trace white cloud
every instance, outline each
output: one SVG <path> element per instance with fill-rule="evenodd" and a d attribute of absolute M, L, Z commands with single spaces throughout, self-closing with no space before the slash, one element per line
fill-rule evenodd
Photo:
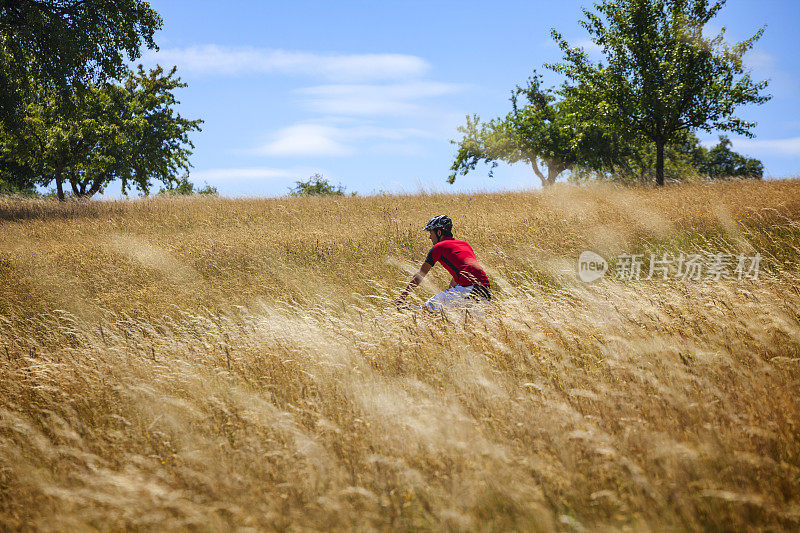
<path fill-rule="evenodd" d="M 341 137 L 339 128 L 317 124 L 295 124 L 277 132 L 274 139 L 258 148 L 254 151 L 259 155 L 278 156 L 342 156 L 351 154 L 353 150 L 336 139 Z"/>
<path fill-rule="evenodd" d="M 195 171 L 191 172 L 191 178 L 195 183 L 201 180 L 212 182 L 248 180 L 280 180 L 309 174 L 314 171 L 307 168 L 281 169 L 265 167 L 240 167 L 238 168 L 218 168 Z"/>
<path fill-rule="evenodd" d="M 383 85 L 353 84 L 324 85 L 300 89 L 295 92 L 306 98 L 306 104 L 315 111 L 323 113 L 353 115 L 404 115 L 420 112 L 423 108 L 415 101 L 454 93 L 462 89 L 461 85 L 429 81 L 418 81 L 408 83 Z"/>
<path fill-rule="evenodd" d="M 732 147 L 738 152 L 743 153 L 752 152 L 774 154 L 786 156 L 800 156 L 800 137 L 795 137 L 791 138 L 766 140 L 768 139 L 738 139 L 732 140 Z"/>
<path fill-rule="evenodd" d="M 247 73 L 290 74 L 322 77 L 337 82 L 352 82 L 407 79 L 421 76 L 430 69 L 430 65 L 420 57 L 403 54 L 329 54 L 267 49 L 252 47 L 230 47 L 210 44 L 180 48 L 170 48 L 145 53 L 142 61 L 149 64 L 177 65 L 181 72 L 210 75 L 234 75 Z"/>
<path fill-rule="evenodd" d="M 356 145 L 369 150 L 371 143 L 385 153 L 392 144 L 396 144 L 399 152 L 408 153 L 408 140 L 428 138 L 437 138 L 436 134 L 422 129 L 414 128 L 392 128 L 378 127 L 367 124 L 358 124 L 347 126 L 337 126 L 320 123 L 298 123 L 277 131 L 271 140 L 251 151 L 257 155 L 289 157 L 294 156 L 340 156 L 351 155 L 356 152 Z"/>

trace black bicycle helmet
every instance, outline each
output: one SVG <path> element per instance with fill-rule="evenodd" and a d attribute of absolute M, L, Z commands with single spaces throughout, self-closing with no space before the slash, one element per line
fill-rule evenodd
<path fill-rule="evenodd" d="M 452 230 L 452 222 L 450 218 L 446 215 L 440 215 L 434 217 L 427 223 L 423 229 L 425 231 L 429 231 L 439 229 L 449 232 Z"/>

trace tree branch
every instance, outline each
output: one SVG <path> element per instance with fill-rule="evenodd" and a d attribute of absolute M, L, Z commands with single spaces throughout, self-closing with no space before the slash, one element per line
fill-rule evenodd
<path fill-rule="evenodd" d="M 539 168 L 537 159 L 534 157 L 531 161 L 531 165 L 535 173 L 540 179 L 544 180 L 546 179 L 545 177 Z"/>
<path fill-rule="evenodd" d="M 94 179 L 94 181 L 88 192 L 88 196 L 92 196 L 98 192 L 102 186 L 102 185 L 108 178 L 108 173 L 103 173 Z"/>
<path fill-rule="evenodd" d="M 74 194 L 77 197 L 81 196 L 81 191 L 78 186 L 77 180 L 76 180 L 74 175 L 70 175 L 69 180 L 71 186 Z"/>

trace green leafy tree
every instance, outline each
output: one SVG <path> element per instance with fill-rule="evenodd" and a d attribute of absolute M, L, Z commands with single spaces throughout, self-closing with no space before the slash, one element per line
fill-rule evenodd
<path fill-rule="evenodd" d="M 194 190 L 194 194 L 200 195 L 215 196 L 219 196 L 219 192 L 217 188 L 210 185 L 206 183 L 204 187 Z"/>
<path fill-rule="evenodd" d="M 719 144 L 710 149 L 705 148 L 692 132 L 682 132 L 676 141 L 665 147 L 664 156 L 664 170 L 665 180 L 675 182 L 697 181 L 707 179 L 724 179 L 732 177 L 755 179 L 761 179 L 763 172 L 763 165 L 758 159 L 748 158 L 732 151 L 730 142 L 727 137 L 721 135 Z M 569 180 L 574 183 L 583 183 L 591 180 L 608 181 L 629 185 L 638 185 L 652 183 L 655 172 L 656 153 L 652 143 L 643 142 L 632 147 L 624 159 L 618 162 L 613 171 L 599 172 L 583 166 L 572 170 Z"/>
<path fill-rule="evenodd" d="M 344 196 L 344 189 L 341 185 L 334 186 L 325 178 L 320 173 L 315 173 L 307 181 L 296 181 L 294 187 L 290 189 L 290 195 L 295 196 Z"/>
<path fill-rule="evenodd" d="M 29 183 L 27 184 L 14 180 L 8 180 L 0 177 L 0 195 L 24 196 L 27 197 L 35 197 L 39 196 L 34 184 Z"/>
<path fill-rule="evenodd" d="M 37 182 L 35 173 L 28 167 L 10 159 L 2 157 L 2 153 L 0 151 L 0 194 L 31 196 L 37 196 L 36 184 Z"/>
<path fill-rule="evenodd" d="M 163 25 L 160 16 L 144 0 L 0 0 L 0 123 L 8 127 L 20 119 L 29 82 L 65 91 L 110 79 L 119 79 L 125 75 L 127 61 L 132 61 L 139 57 L 141 47 L 156 48 L 152 35 Z"/>
<path fill-rule="evenodd" d="M 719 136 L 719 143 L 708 151 L 704 163 L 699 167 L 702 172 L 711 179 L 722 179 L 734 177 L 750 179 L 761 179 L 763 175 L 763 164 L 757 159 L 745 157 L 731 150 L 731 141 L 725 136 Z"/>
<path fill-rule="evenodd" d="M 572 102 L 563 99 L 559 101 L 554 91 L 541 88 L 541 76 L 534 74 L 524 87 L 517 86 L 511 97 L 512 111 L 503 118 L 497 118 L 483 124 L 477 115 L 466 117 L 466 124 L 457 128 L 463 137 L 458 141 L 450 141 L 458 146 L 458 151 L 447 182 L 453 183 L 458 175 L 464 175 L 473 170 L 482 161 L 491 165 L 490 177 L 499 160 L 509 163 L 523 162 L 529 165 L 540 179 L 543 187 L 552 185 L 562 172 L 577 165 L 591 166 L 601 169 L 612 164 L 615 154 L 621 147 L 599 127 L 587 121 L 576 121 Z"/>
<path fill-rule="evenodd" d="M 547 66 L 569 79 L 561 91 L 564 96 L 579 102 L 580 120 L 600 120 L 620 137 L 633 141 L 641 136 L 654 144 L 656 155 L 656 183 L 664 185 L 664 151 L 682 131 L 717 129 L 752 136 L 750 129 L 756 124 L 733 116 L 734 110 L 743 104 L 762 104 L 771 97 L 761 94 L 767 86 L 767 81 L 754 82 L 743 64 L 743 56 L 763 34 L 763 27 L 748 39 L 731 46 L 724 43 L 724 29 L 714 38 L 703 37 L 703 28 L 723 7 L 725 0 L 603 0 L 595 4 L 596 12 L 583 9 L 585 17 L 581 24 L 589 33 L 593 42 L 602 48 L 607 64 L 592 62 L 583 48 L 570 46 L 556 30 L 551 33 L 564 54 L 563 62 Z"/>
<path fill-rule="evenodd" d="M 105 83 L 73 91 L 66 100 L 52 88 L 40 87 L 35 93 L 36 99 L 26 106 L 22 127 L 11 132 L 0 130 L 0 160 L 24 169 L 27 174 L 37 176 L 37 184 L 43 186 L 54 184 L 58 199 L 65 199 L 65 187 L 70 186 L 73 197 L 90 197 L 102 191 L 111 181 L 120 180 L 123 195 L 133 187 L 147 194 L 154 179 L 169 185 L 190 168 L 188 159 L 193 145 L 188 136 L 190 132 L 200 130 L 200 120 L 187 120 L 173 109 L 177 102 L 172 90 L 185 86 L 175 75 L 174 67 L 167 73 L 160 67 L 147 72 L 140 65 L 136 72 L 129 72 L 121 84 Z"/>
<path fill-rule="evenodd" d="M 217 188 L 207 184 L 202 188 L 198 189 L 195 184 L 190 181 L 187 176 L 183 176 L 178 180 L 167 185 L 168 186 L 159 190 L 158 195 L 199 195 L 218 196 L 219 194 Z"/>
<path fill-rule="evenodd" d="M 656 172 L 656 152 L 653 144 L 641 138 L 640 142 L 627 144 L 625 153 L 619 155 L 613 166 L 606 170 L 597 170 L 586 167 L 579 167 L 572 169 L 568 180 L 573 183 L 584 183 L 592 180 L 613 182 L 628 185 L 641 185 L 652 183 Z M 701 179 L 701 165 L 705 163 L 706 150 L 692 132 L 683 132 L 678 138 L 664 148 L 664 175 L 667 182 L 697 181 Z"/>

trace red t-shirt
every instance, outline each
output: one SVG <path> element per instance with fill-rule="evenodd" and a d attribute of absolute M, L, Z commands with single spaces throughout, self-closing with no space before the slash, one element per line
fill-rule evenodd
<path fill-rule="evenodd" d="M 439 260 L 460 286 L 468 286 L 477 284 L 490 286 L 488 277 L 478 264 L 473 250 L 467 242 L 451 238 L 446 238 L 433 246 L 428 255 L 425 262 L 432 266 Z"/>

